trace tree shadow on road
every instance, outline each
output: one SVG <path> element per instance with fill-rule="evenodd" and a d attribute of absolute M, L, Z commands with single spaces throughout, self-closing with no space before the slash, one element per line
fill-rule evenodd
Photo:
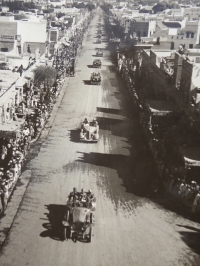
<path fill-rule="evenodd" d="M 196 230 L 192 232 L 190 231 L 179 231 L 180 234 L 182 239 L 187 245 L 190 249 L 192 249 L 195 253 L 200 255 L 200 232 Z"/>
<path fill-rule="evenodd" d="M 54 240 L 60 241 L 61 240 L 62 232 L 62 221 L 65 214 L 66 209 L 66 205 L 63 205 L 51 204 L 45 206 L 49 212 L 50 213 L 45 213 L 46 217 L 48 218 L 49 222 L 45 223 L 44 222 L 42 226 L 46 229 L 39 235 L 44 238 L 47 237 L 48 237 Z"/>
<path fill-rule="evenodd" d="M 127 156 L 119 154 L 115 154 L 95 153 L 94 152 L 88 153 L 78 152 L 81 156 L 77 161 L 94 165 L 114 169 L 117 171 L 119 178 L 124 182 L 120 185 L 126 187 L 126 192 L 135 194 L 139 195 L 143 193 L 148 189 L 151 183 L 151 164 L 148 165 L 143 163 L 139 164 L 134 160 L 132 156 Z M 107 187 L 108 194 L 112 194 L 109 189 L 114 189 L 115 183 L 117 184 L 113 178 L 114 177 L 106 177 L 104 187 Z M 137 174 L 140 181 L 140 186 L 135 186 L 137 179 Z M 115 194 L 117 193 L 113 193 L 113 195 Z M 139 176 L 138 172 L 139 170 Z"/>
<path fill-rule="evenodd" d="M 97 112 L 101 112 L 111 114 L 121 115 L 122 114 L 122 110 L 121 109 L 111 108 L 97 107 Z"/>
<path fill-rule="evenodd" d="M 97 120 L 99 124 L 100 130 L 105 130 L 110 131 L 112 135 L 125 138 L 128 138 L 130 134 L 130 125 L 129 121 L 126 117 L 122 117 L 122 115 L 118 120 L 118 118 L 100 117 L 101 116 L 97 117 Z M 122 111 L 116 109 L 102 108 L 100 112 L 104 111 L 104 113 L 111 114 L 112 116 L 112 113 L 121 115 L 123 114 L 118 114 L 122 112 Z"/>

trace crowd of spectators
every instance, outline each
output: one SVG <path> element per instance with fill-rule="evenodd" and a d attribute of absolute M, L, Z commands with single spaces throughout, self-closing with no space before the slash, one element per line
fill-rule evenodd
<path fill-rule="evenodd" d="M 200 141 L 200 137 L 198 133 L 194 128 L 190 127 L 189 122 L 186 115 L 182 112 L 171 115 L 162 116 L 157 119 L 152 120 L 152 115 L 147 107 L 145 95 L 146 95 L 145 88 L 143 92 L 141 85 L 139 91 L 134 83 L 135 83 L 135 78 L 140 70 L 131 65 L 124 55 L 120 55 L 118 62 L 118 70 L 126 83 L 134 104 L 135 109 L 138 114 L 139 120 L 142 127 L 145 138 L 147 141 L 149 149 L 152 153 L 156 166 L 158 179 L 159 188 L 166 193 L 166 196 L 186 208 L 195 213 L 200 213 L 200 186 L 198 182 L 198 175 L 199 171 L 197 171 L 197 176 L 193 175 L 188 178 L 188 170 L 181 159 L 178 151 L 178 147 L 183 146 L 199 146 Z"/>
<path fill-rule="evenodd" d="M 32 142 L 37 139 L 47 120 L 55 102 L 63 85 L 64 79 L 67 75 L 68 66 L 65 67 L 57 65 L 57 74 L 55 82 L 50 88 L 44 87 L 40 87 L 40 85 L 36 84 L 32 81 L 29 87 L 25 87 L 24 90 L 23 100 L 15 109 L 13 113 L 13 121 L 17 121 L 24 117 L 24 123 L 16 134 L 12 136 L 5 131 L 5 138 L 0 138 L 0 214 L 4 213 L 6 209 L 9 198 L 12 192 L 17 180 L 20 175 L 28 151 L 31 143 Z M 25 70 L 22 65 L 14 71 L 20 72 L 20 76 Z M 27 69 L 34 64 L 35 60 L 31 58 L 29 60 L 29 65 Z M 83 33 L 78 36 L 82 38 L 82 40 L 79 39 L 81 46 L 84 35 Z M 54 63 L 57 59 L 57 53 L 54 58 Z M 82 32 L 86 33 L 87 28 Z M 71 52 L 68 57 L 72 56 Z M 65 48 L 63 47 L 63 53 Z M 75 56 L 73 52 L 73 58 Z"/>

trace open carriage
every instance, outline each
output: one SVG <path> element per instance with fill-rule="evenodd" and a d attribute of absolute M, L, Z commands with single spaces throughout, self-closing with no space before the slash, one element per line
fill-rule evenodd
<path fill-rule="evenodd" d="M 62 222 L 63 228 L 63 239 L 71 239 L 75 242 L 78 240 L 84 242 L 91 242 L 92 240 L 94 221 L 94 212 L 96 208 L 96 198 L 93 198 L 91 201 L 87 202 L 78 201 L 74 203 L 68 200 L 66 207 L 66 211 L 65 216 Z"/>
<path fill-rule="evenodd" d="M 83 122 L 81 126 L 80 139 L 81 141 L 90 142 L 97 142 L 99 138 L 99 126 L 97 122 L 98 121 L 95 121 L 86 123 Z"/>

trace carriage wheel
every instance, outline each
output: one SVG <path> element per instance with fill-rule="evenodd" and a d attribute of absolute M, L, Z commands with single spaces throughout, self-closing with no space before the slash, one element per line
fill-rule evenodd
<path fill-rule="evenodd" d="M 92 241 L 92 226 L 90 229 L 88 241 L 90 244 Z"/>
<path fill-rule="evenodd" d="M 90 213 L 90 224 L 92 224 L 93 220 L 93 215 L 94 214 Z"/>
<path fill-rule="evenodd" d="M 67 227 L 63 227 L 63 239 L 64 241 L 67 237 Z"/>

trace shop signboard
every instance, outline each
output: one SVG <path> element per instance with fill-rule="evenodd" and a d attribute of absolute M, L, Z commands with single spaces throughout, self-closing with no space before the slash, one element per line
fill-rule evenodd
<path fill-rule="evenodd" d="M 0 41 L 14 42 L 14 35 L 0 35 Z"/>
<path fill-rule="evenodd" d="M 0 138 L 15 138 L 16 136 L 16 132 L 14 131 L 4 131 L 0 130 Z"/>
<path fill-rule="evenodd" d="M 1 61 L 5 62 L 6 60 L 6 55 L 2 53 L 0 53 L 0 61 Z"/>

